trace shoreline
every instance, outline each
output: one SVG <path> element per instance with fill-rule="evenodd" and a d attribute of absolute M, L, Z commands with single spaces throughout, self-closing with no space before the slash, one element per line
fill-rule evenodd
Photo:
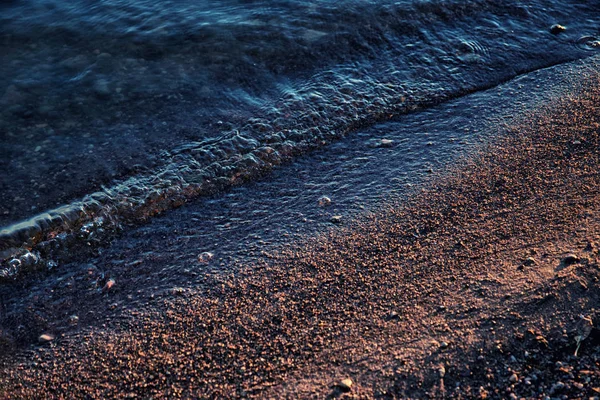
<path fill-rule="evenodd" d="M 206 276 L 201 294 L 183 292 L 156 307 L 132 311 L 137 317 L 113 328 L 94 329 L 45 346 L 21 359 L 6 360 L 2 366 L 0 397 L 13 398 L 47 397 L 124 397 L 130 393 L 143 397 L 215 397 L 304 398 L 342 397 L 356 398 L 489 397 L 493 398 L 561 396 L 572 398 L 595 396 L 600 383 L 598 336 L 595 329 L 582 343 L 579 357 L 574 357 L 574 327 L 581 313 L 595 322 L 599 298 L 600 224 L 599 166 L 600 83 L 597 79 L 582 84 L 582 92 L 551 110 L 538 111 L 513 128 L 513 135 L 498 141 L 404 203 L 379 210 L 342 229 L 291 246 L 258 265 L 249 265 L 234 276 Z M 354 384 L 347 394 L 342 394 L 341 380 L 350 378 Z"/>

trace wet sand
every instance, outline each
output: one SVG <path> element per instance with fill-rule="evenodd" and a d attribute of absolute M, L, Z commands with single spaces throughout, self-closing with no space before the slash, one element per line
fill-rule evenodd
<path fill-rule="evenodd" d="M 50 340 L 36 349 L 5 356 L 0 374 L 0 398 L 190 398 L 329 398 L 538 398 L 551 397 L 586 398 L 600 395 L 600 351 L 598 330 L 576 332 L 580 314 L 597 321 L 600 244 L 600 158 L 600 79 L 584 81 L 579 93 L 525 116 L 511 127 L 513 132 L 435 179 L 406 201 L 382 208 L 327 234 L 295 242 L 230 276 L 205 273 L 200 290 L 173 290 L 127 311 L 128 317 Z M 115 293 L 135 293 L 135 287 L 118 284 L 103 291 L 108 302 Z M 585 336 L 575 357 L 576 336 Z M 4 337 L 3 350 L 10 350 L 10 340 Z M 351 388 L 340 383 L 350 378 Z"/>

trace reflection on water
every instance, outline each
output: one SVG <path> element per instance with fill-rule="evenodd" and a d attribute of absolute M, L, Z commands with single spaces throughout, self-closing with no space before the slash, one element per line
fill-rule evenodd
<path fill-rule="evenodd" d="M 531 2 L 507 1 L 268 1 L 192 1 L 165 2 L 83 1 L 13 1 L 0 4 L 0 168 L 3 178 L 0 183 L 0 245 L 2 257 L 15 252 L 23 242 L 48 241 L 63 233 L 80 232 L 81 225 L 103 219 L 105 233 L 118 228 L 123 221 L 138 221 L 202 195 L 257 177 L 275 165 L 366 126 L 511 79 L 518 74 L 596 53 L 598 9 L 593 5 L 562 4 L 541 0 Z M 549 29 L 554 22 L 564 24 L 567 30 L 554 35 Z"/>

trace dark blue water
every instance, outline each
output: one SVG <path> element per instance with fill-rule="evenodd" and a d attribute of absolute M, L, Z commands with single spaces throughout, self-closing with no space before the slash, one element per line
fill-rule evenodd
<path fill-rule="evenodd" d="M 6 277 L 14 275 L 21 265 L 37 263 L 33 259 L 11 264 L 14 256 L 36 247 L 40 258 L 60 241 L 108 236 L 125 223 L 140 221 L 205 194 L 210 194 L 258 177 L 276 165 L 366 127 L 490 87 L 538 69 L 592 55 L 600 49 L 600 8 L 597 2 L 513 1 L 172 1 L 168 2 L 84 1 L 13 1 L 0 3 L 0 217 L 0 256 Z M 561 24 L 567 29 L 550 32 L 553 24 Z"/>

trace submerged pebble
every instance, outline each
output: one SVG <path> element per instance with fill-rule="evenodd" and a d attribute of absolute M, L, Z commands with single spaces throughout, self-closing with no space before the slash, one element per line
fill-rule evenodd
<path fill-rule="evenodd" d="M 208 263 L 214 258 L 214 254 L 211 252 L 204 252 L 198 255 L 198 260 L 199 262 L 204 264 Z"/>
<path fill-rule="evenodd" d="M 114 279 L 112 278 L 107 281 L 102 290 L 102 292 L 108 292 L 115 284 L 116 283 Z"/>
<path fill-rule="evenodd" d="M 93 89 L 95 94 L 100 98 L 106 98 L 110 96 L 111 92 L 110 90 L 108 81 L 104 79 L 98 79 L 94 84 Z"/>
<path fill-rule="evenodd" d="M 331 200 L 329 197 L 325 196 L 321 196 L 318 200 L 318 205 L 322 207 L 323 207 L 327 206 L 331 204 Z"/>

